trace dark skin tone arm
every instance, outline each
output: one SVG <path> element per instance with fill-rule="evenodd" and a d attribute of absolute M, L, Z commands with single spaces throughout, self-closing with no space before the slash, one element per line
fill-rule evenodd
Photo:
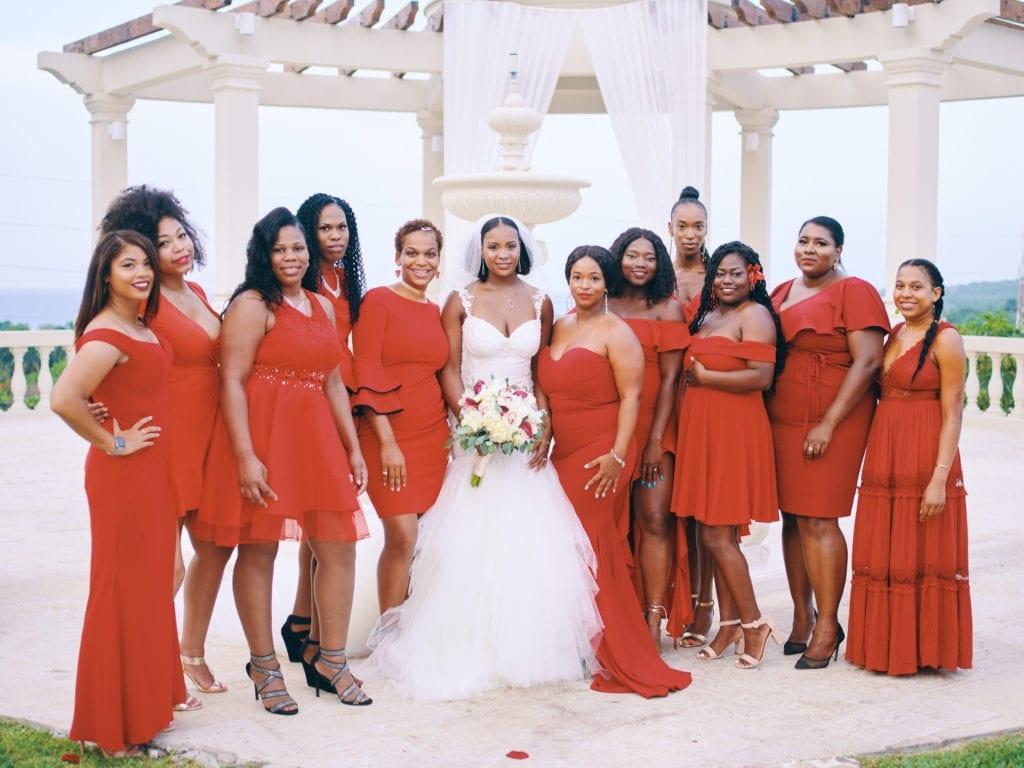
<path fill-rule="evenodd" d="M 545 411 L 545 415 L 543 423 L 543 431 L 528 464 L 531 469 L 538 470 L 542 469 L 546 462 L 551 438 L 551 426 L 548 400 L 539 383 L 537 372 L 539 357 L 539 351 L 531 363 L 534 385 L 534 393 L 539 408 Z M 553 306 L 549 297 L 545 297 L 540 314 L 541 321 L 540 344 L 538 351 L 549 345 L 551 341 L 553 322 Z"/>
<path fill-rule="evenodd" d="M 659 353 L 659 367 L 661 379 L 648 444 L 644 448 L 642 459 L 641 478 L 648 483 L 659 481 L 664 477 L 662 465 L 663 449 L 661 444 L 664 433 L 672 414 L 677 388 L 683 365 L 683 350 Z M 676 302 L 668 301 L 662 313 L 661 320 L 683 322 L 683 307 Z"/>
<path fill-rule="evenodd" d="M 930 481 L 922 497 L 920 516 L 922 522 L 942 513 L 945 505 L 948 474 L 956 453 L 962 425 L 964 383 L 966 372 L 966 357 L 961 337 L 952 329 L 948 328 L 937 334 L 930 352 L 940 370 L 940 403 L 942 418 L 936 464 Z"/>
<path fill-rule="evenodd" d="M 461 378 L 462 332 L 462 326 L 466 317 L 458 292 L 452 292 L 445 303 L 441 315 L 442 326 L 449 342 L 449 353 L 448 360 L 439 375 L 443 397 L 448 407 L 457 419 L 460 414 L 459 400 L 464 391 Z"/>
<path fill-rule="evenodd" d="M 687 375 L 688 383 L 716 388 L 727 392 L 744 393 L 755 391 L 766 391 L 771 388 L 774 372 L 774 364 L 756 361 L 746 361 L 746 369 L 734 371 L 714 371 L 707 369 L 700 361 L 695 361 L 693 368 Z M 772 344 L 776 343 L 776 331 L 772 317 L 763 306 L 750 302 L 740 310 L 740 341 L 755 341 Z"/>

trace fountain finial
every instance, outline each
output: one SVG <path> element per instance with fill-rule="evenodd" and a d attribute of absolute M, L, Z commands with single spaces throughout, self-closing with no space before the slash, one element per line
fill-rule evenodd
<path fill-rule="evenodd" d="M 509 76 L 506 89 L 506 96 L 502 105 L 494 109 L 488 114 L 487 121 L 490 128 L 499 134 L 502 154 L 498 170 L 505 171 L 528 171 L 529 167 L 526 160 L 526 148 L 531 134 L 538 130 L 543 121 L 543 117 L 539 112 L 528 106 L 519 91 L 518 55 L 514 52 L 509 54 Z"/>

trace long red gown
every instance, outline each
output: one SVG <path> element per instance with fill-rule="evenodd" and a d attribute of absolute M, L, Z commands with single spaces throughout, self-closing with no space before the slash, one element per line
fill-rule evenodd
<path fill-rule="evenodd" d="M 322 275 L 318 293 L 330 301 L 334 310 L 336 331 L 341 345 L 340 372 L 342 380 L 351 393 L 357 390 L 354 367 L 354 357 L 349 345 L 349 339 L 352 329 L 350 305 L 345 292 L 345 271 L 335 266 L 330 274 Z M 333 294 L 332 289 L 338 290 L 338 295 Z"/>
<path fill-rule="evenodd" d="M 440 311 L 436 304 L 404 298 L 388 287 L 380 287 L 367 292 L 360 309 L 360 318 L 354 330 L 355 370 L 359 388 L 353 399 L 354 406 L 388 416 L 392 430 L 405 460 L 408 484 L 398 492 L 391 491 L 383 484 L 379 441 L 365 416 L 358 420 L 359 437 L 369 476 L 368 494 L 380 517 L 425 513 L 434 503 L 440 491 L 449 456 L 445 445 L 450 433 L 438 376 L 448 359 L 449 345 L 440 320 Z"/>
<path fill-rule="evenodd" d="M 538 369 L 538 381 L 549 399 L 555 448 L 551 458 L 561 483 L 591 541 L 597 561 L 597 608 L 606 627 L 596 656 L 604 671 L 594 675 L 593 690 L 618 693 L 635 692 L 645 697 L 662 696 L 687 687 L 691 681 L 690 673 L 668 667 L 654 648 L 631 580 L 626 560 L 628 551 L 617 523 L 629 499 L 629 482 L 637 459 L 635 444 L 630 448 L 617 492 L 600 499 L 595 498 L 593 489 L 584 492 L 584 486 L 596 471 L 583 465 L 608 452 L 614 442 L 618 417 L 619 397 L 611 367 L 606 357 L 580 347 L 567 350 L 559 360 L 552 359 L 549 348 L 542 349 Z"/>
<path fill-rule="evenodd" d="M 622 318 L 636 335 L 643 349 L 645 362 L 639 412 L 634 440 L 640 453 L 634 477 L 639 477 L 640 459 L 649 439 L 661 384 L 660 353 L 684 350 L 690 344 L 690 332 L 683 322 L 630 318 Z M 683 520 L 677 520 L 674 559 L 669 593 L 667 597 L 667 631 L 670 637 L 680 637 L 687 625 L 693 621 L 693 608 L 690 596 L 690 577 L 688 563 L 688 547 Z M 665 451 L 674 455 L 676 450 L 676 412 L 672 412 L 662 440 Z M 633 581 L 641 602 L 645 599 L 642 571 L 637 565 L 633 570 Z M 634 546 L 633 558 L 638 564 L 642 535 L 642 528 L 634 522 L 633 528 Z"/>
<path fill-rule="evenodd" d="M 199 507 L 203 482 L 203 471 L 218 409 L 220 390 L 219 365 L 219 338 L 211 339 L 205 329 L 164 298 L 150 327 L 172 349 L 173 359 L 169 377 L 171 410 L 169 423 L 173 425 L 171 440 L 170 477 L 175 496 L 175 512 L 180 517 Z M 197 283 L 187 282 L 187 286 L 200 298 L 213 317 L 220 318 L 209 304 L 202 288 Z"/>
<path fill-rule="evenodd" d="M 115 419 L 125 430 L 147 415 L 153 417 L 152 424 L 165 428 L 165 434 L 152 445 L 129 456 L 113 456 L 91 446 L 85 462 L 85 488 L 89 506 L 92 551 L 89 590 L 78 660 L 74 714 L 69 738 L 94 742 L 109 753 L 147 742 L 171 722 L 173 705 L 184 702 L 186 695 L 180 659 L 173 596 L 173 576 L 176 529 L 173 498 L 168 471 L 170 460 L 170 406 L 167 380 L 171 355 L 164 343 L 145 343 L 108 328 L 84 333 L 76 342 L 76 350 L 93 341 L 113 345 L 129 358 L 126 362 L 113 368 L 92 394 L 93 400 L 105 403 L 111 416 L 103 426 L 110 430 Z"/>
<path fill-rule="evenodd" d="M 819 422 L 835 398 L 853 361 L 849 348 L 847 333 L 871 328 L 888 334 L 889 324 L 885 308 L 877 290 L 867 282 L 855 277 L 848 277 L 831 284 L 819 292 L 780 311 L 793 285 L 793 279 L 779 286 L 772 293 L 773 304 L 778 312 L 787 346 L 786 363 L 768 403 L 774 445 L 780 508 L 785 512 L 808 517 L 829 518 L 845 517 L 851 513 L 856 485 L 877 396 L 874 386 L 869 388 L 834 430 L 832 439 L 823 456 L 811 460 L 805 459 L 804 446 L 807 431 Z"/>
<path fill-rule="evenodd" d="M 925 667 L 952 670 L 972 667 L 972 615 L 969 582 L 966 498 L 959 449 L 954 456 L 947 479 L 945 508 L 938 516 L 919 522 L 921 498 L 936 465 L 942 420 L 939 369 L 930 356 L 914 378 L 921 342 L 904 352 L 881 377 L 882 394 L 869 435 L 855 522 L 852 552 L 852 581 L 846 659 L 870 670 L 896 675 L 913 674 Z M 943 322 L 939 331 L 953 326 Z"/>
<path fill-rule="evenodd" d="M 191 526 L 193 535 L 221 546 L 311 537 L 326 541 L 354 541 L 369 536 L 352 481 L 347 455 L 322 386 L 325 379 L 337 365 L 341 353 L 336 330 L 316 296 L 306 292 L 313 314 L 308 317 L 285 302 L 274 308 L 275 324 L 260 343 L 245 387 L 249 413 L 249 428 L 254 452 L 267 469 L 267 484 L 278 496 L 264 508 L 245 499 L 239 490 L 237 465 L 234 450 L 222 415 L 218 416 L 209 453 L 201 504 Z"/>
<path fill-rule="evenodd" d="M 779 519 L 771 431 L 761 391 L 734 393 L 707 386 L 688 386 L 683 397 L 677 437 L 677 455 L 685 455 L 685 460 L 677 462 L 673 489 L 672 508 L 677 515 L 693 517 L 703 524 L 746 526 L 753 521 L 772 522 Z M 747 360 L 774 363 L 777 352 L 773 344 L 751 341 L 737 341 L 721 336 L 694 336 L 685 358 L 685 369 L 691 369 L 696 358 L 710 371 L 743 371 Z"/>

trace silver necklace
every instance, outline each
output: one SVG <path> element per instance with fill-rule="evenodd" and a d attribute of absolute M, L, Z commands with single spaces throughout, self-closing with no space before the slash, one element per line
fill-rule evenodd
<path fill-rule="evenodd" d="M 303 310 L 304 310 L 307 300 L 305 296 L 305 292 L 303 291 L 300 297 L 301 299 L 298 304 L 294 303 L 288 296 L 282 294 L 284 301 L 288 303 L 291 307 L 304 314 Z"/>
<path fill-rule="evenodd" d="M 328 283 L 325 274 L 321 274 L 320 278 L 323 285 L 326 290 L 335 298 L 339 298 L 341 294 L 342 289 L 341 280 L 338 276 L 338 286 L 337 290 L 333 289 Z"/>
<path fill-rule="evenodd" d="M 491 287 L 503 297 L 509 309 L 514 309 L 515 307 L 513 300 L 506 294 L 498 288 L 493 285 Z"/>

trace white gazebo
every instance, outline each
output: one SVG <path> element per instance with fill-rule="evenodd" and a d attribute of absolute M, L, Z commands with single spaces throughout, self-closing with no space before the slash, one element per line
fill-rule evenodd
<path fill-rule="evenodd" d="M 108 202 L 127 183 L 127 125 L 132 104 L 141 99 L 213 103 L 215 119 L 215 293 L 223 298 L 240 279 L 241 261 L 217 256 L 242 253 L 253 221 L 258 217 L 259 105 L 415 112 L 422 130 L 424 215 L 442 221 L 440 193 L 432 181 L 444 174 L 444 4 L 434 1 L 421 10 L 416 0 L 386 14 L 383 0 L 355 9 L 353 0 L 256 0 L 229 8 L 231 0 L 185 0 L 156 7 L 153 13 L 64 46 L 63 52 L 40 52 L 37 65 L 83 95 L 92 128 L 92 217 L 96 224 Z M 732 0 L 732 5 L 707 4 L 705 128 L 712 110 L 732 110 L 742 131 L 741 237 L 768 257 L 773 129 L 780 111 L 889 105 L 889 128 L 886 285 L 892 284 L 896 264 L 904 258 L 935 255 L 937 235 L 939 105 L 943 101 L 1024 96 L 1024 3 L 1019 0 L 916 0 L 895 4 L 890 0 L 773 0 Z M 595 66 L 579 28 L 568 43 L 548 113 L 603 113 L 605 108 Z M 608 0 L 520 0 L 527 6 L 583 9 L 622 4 Z M 768 76 L 787 69 L 787 77 Z"/>

